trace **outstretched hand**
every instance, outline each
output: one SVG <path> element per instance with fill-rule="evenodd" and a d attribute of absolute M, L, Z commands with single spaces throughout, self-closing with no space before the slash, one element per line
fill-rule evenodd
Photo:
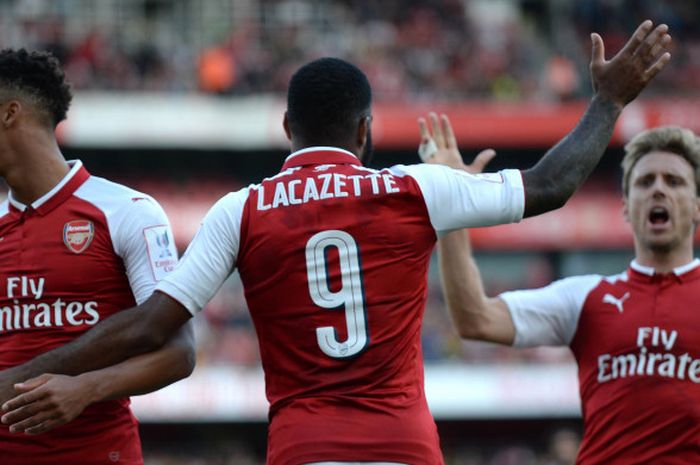
<path fill-rule="evenodd" d="M 631 102 L 666 65 L 671 57 L 669 50 L 672 40 L 668 32 L 668 26 L 664 24 L 659 25 L 654 28 L 651 20 L 646 20 L 637 29 L 621 50 L 609 61 L 605 61 L 605 50 L 602 38 L 596 33 L 591 33 L 592 47 L 592 56 L 590 66 L 591 77 L 594 90 L 597 94 L 610 100 L 621 107 Z"/>
<path fill-rule="evenodd" d="M 19 394 L 2 405 L 2 423 L 10 426 L 10 431 L 14 433 L 40 434 L 67 423 L 77 417 L 91 401 L 90 388 L 87 384 L 80 382 L 77 377 L 52 374 L 45 374 L 15 385 L 15 389 Z"/>
<path fill-rule="evenodd" d="M 485 167 L 497 154 L 493 149 L 487 149 L 479 153 L 471 164 L 465 164 L 459 151 L 455 137 L 449 119 L 445 114 L 441 114 L 439 120 L 437 114 L 431 112 L 428 116 L 430 128 L 425 118 L 419 117 L 418 121 L 421 137 L 421 144 L 419 148 L 419 155 L 424 162 L 432 164 L 442 164 L 474 174 L 482 172 Z"/>

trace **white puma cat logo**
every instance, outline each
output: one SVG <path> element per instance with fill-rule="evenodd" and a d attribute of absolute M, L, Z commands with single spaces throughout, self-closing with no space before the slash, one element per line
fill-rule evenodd
<path fill-rule="evenodd" d="M 607 303 L 615 305 L 619 312 L 619 313 L 623 313 L 623 305 L 624 301 L 630 297 L 630 293 L 626 292 L 621 298 L 617 298 L 611 294 L 607 293 L 603 297 L 603 303 Z"/>

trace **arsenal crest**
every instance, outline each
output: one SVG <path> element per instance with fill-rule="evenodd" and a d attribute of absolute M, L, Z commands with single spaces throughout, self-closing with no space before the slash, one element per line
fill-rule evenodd
<path fill-rule="evenodd" d="M 87 220 L 75 220 L 65 223 L 63 233 L 63 239 L 65 244 L 69 250 L 77 254 L 82 253 L 89 246 L 93 239 L 94 235 L 94 227 L 92 222 Z"/>

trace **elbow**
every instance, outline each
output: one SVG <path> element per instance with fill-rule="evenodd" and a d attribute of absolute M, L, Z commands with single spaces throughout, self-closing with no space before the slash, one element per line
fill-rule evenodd
<path fill-rule="evenodd" d="M 196 363 L 196 351 L 194 347 L 190 345 L 190 346 L 181 348 L 181 358 L 179 375 L 179 379 L 183 379 L 189 377 L 193 373 Z"/>
<path fill-rule="evenodd" d="M 461 339 L 474 340 L 483 340 L 487 339 L 487 319 L 482 315 L 469 312 L 469 316 L 466 318 L 462 318 L 457 321 L 457 330 Z"/>
<path fill-rule="evenodd" d="M 458 333 L 461 339 L 470 340 L 485 340 L 485 333 L 484 329 L 477 324 L 472 323 L 466 324 L 462 324 L 458 326 Z"/>
<path fill-rule="evenodd" d="M 150 331 L 143 327 L 146 325 L 142 325 L 142 329 L 134 338 L 133 345 L 137 353 L 147 353 L 156 351 L 162 348 L 168 340 L 168 336 L 157 331 Z"/>

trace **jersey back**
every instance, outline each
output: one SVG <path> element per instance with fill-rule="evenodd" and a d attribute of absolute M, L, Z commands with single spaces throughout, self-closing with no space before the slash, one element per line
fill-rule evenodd
<path fill-rule="evenodd" d="M 429 259 L 436 237 L 416 181 L 407 176 L 402 177 L 353 164 L 307 165 L 293 167 L 251 189 L 241 220 L 241 244 L 237 263 L 260 344 L 270 409 L 269 463 L 300 463 L 326 460 L 357 461 L 359 452 L 362 460 L 431 464 L 442 463 L 435 426 L 428 411 L 423 389 L 423 371 L 420 341 L 421 320 L 426 298 L 426 284 Z M 388 430 L 395 441 L 387 441 Z"/>

